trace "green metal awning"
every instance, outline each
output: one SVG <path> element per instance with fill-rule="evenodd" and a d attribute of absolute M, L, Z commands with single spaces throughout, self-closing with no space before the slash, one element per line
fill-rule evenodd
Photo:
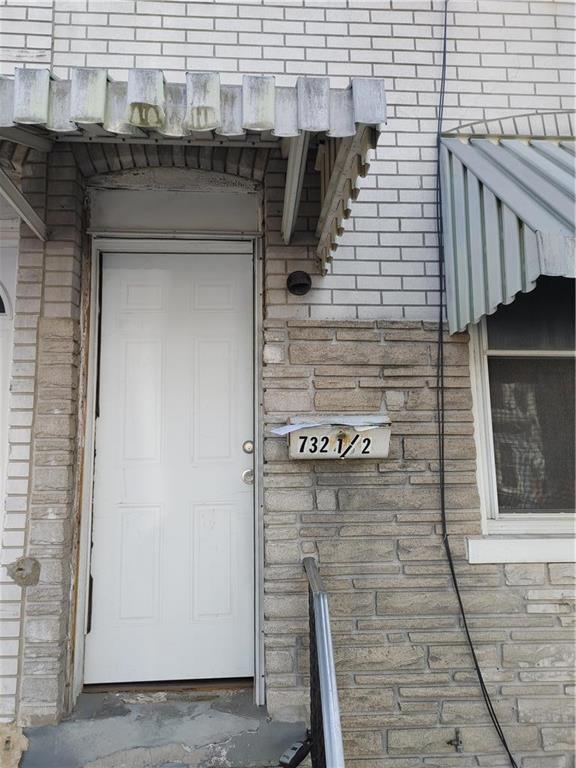
<path fill-rule="evenodd" d="M 510 303 L 519 291 L 531 291 L 540 275 L 576 277 L 574 254 L 576 242 L 575 215 L 576 147 L 574 139 L 483 138 L 446 136 L 441 139 L 441 178 L 448 320 L 451 333 L 464 330 L 469 323 L 476 323 L 484 316 L 495 311 L 500 304 Z"/>

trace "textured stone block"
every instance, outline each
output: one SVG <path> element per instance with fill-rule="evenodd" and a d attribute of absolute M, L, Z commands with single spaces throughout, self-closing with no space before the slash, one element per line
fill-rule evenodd
<path fill-rule="evenodd" d="M 59 680 L 55 677 L 47 677 L 25 676 L 22 683 L 22 698 L 30 704 L 44 702 L 50 703 L 56 701 L 59 695 Z"/>
<path fill-rule="evenodd" d="M 307 616 L 308 612 L 308 597 L 306 593 L 295 595 L 266 595 L 264 599 L 264 613 L 266 618 L 289 618 Z"/>
<path fill-rule="evenodd" d="M 542 737 L 545 751 L 564 751 L 572 753 L 576 747 L 576 733 L 573 727 L 544 727 L 542 730 Z"/>
<path fill-rule="evenodd" d="M 36 437 L 73 437 L 76 432 L 76 418 L 69 416 L 38 415 L 35 421 L 34 428 L 34 433 Z"/>
<path fill-rule="evenodd" d="M 423 437 L 411 436 L 404 438 L 404 457 L 408 459 L 438 459 L 438 443 L 436 438 L 432 437 Z M 475 446 L 473 438 L 454 438 L 448 437 L 445 441 L 445 455 L 447 459 L 474 459 L 476 455 Z"/>
<path fill-rule="evenodd" d="M 565 605 L 572 603 L 576 600 L 576 594 L 573 588 L 563 587 L 565 588 L 557 588 L 528 589 L 526 593 L 527 599 L 531 601 L 557 601 L 562 604 Z"/>
<path fill-rule="evenodd" d="M 39 366 L 38 375 L 38 384 L 52 386 L 61 386 L 70 389 L 75 388 L 77 384 L 77 371 L 76 367 L 70 364 L 58 364 L 48 365 L 44 364 Z"/>
<path fill-rule="evenodd" d="M 366 539 L 359 538 L 346 541 L 327 541 L 319 540 L 317 543 L 321 565 L 325 563 L 358 563 L 379 562 L 383 560 L 391 560 L 394 556 L 394 544 L 392 540 L 386 539 Z"/>
<path fill-rule="evenodd" d="M 274 344 L 268 343 L 264 345 L 263 353 L 263 357 L 264 363 L 270 364 L 273 363 L 280 363 L 284 362 L 285 355 L 284 346 L 280 344 Z"/>
<path fill-rule="evenodd" d="M 71 467 L 64 467 L 53 466 L 49 467 L 36 467 L 34 474 L 34 490 L 64 490 L 70 488 L 73 480 L 73 472 Z"/>
<path fill-rule="evenodd" d="M 459 727 L 462 723 L 478 724 L 491 722 L 485 702 L 481 699 L 476 701 L 447 701 L 442 704 L 442 711 L 441 720 L 444 724 L 449 723 Z M 516 709 L 514 700 L 501 700 L 493 698 L 493 703 L 499 720 L 503 723 L 510 723 L 515 721 L 516 717 Z"/>
<path fill-rule="evenodd" d="M 273 542 L 267 541 L 265 545 L 265 558 L 266 564 L 301 563 L 301 554 L 298 542 Z"/>
<path fill-rule="evenodd" d="M 63 639 L 63 624 L 61 619 L 47 616 L 45 617 L 29 617 L 26 622 L 25 629 L 25 639 L 30 642 L 35 643 L 56 643 Z"/>
<path fill-rule="evenodd" d="M 572 643 L 518 643 L 503 646 L 503 666 L 525 668 L 529 667 L 546 668 L 568 667 L 572 668 L 576 659 L 576 649 Z"/>
<path fill-rule="evenodd" d="M 567 759 L 565 755 L 560 755 L 558 756 L 554 756 L 546 757 L 542 756 L 532 757 L 525 757 L 523 761 L 523 768 L 567 768 Z"/>
<path fill-rule="evenodd" d="M 504 569 L 506 584 L 513 585 L 525 585 L 542 584 L 545 580 L 545 564 L 510 563 L 505 565 Z"/>
<path fill-rule="evenodd" d="M 292 489 L 294 490 L 266 490 L 264 498 L 266 510 L 271 512 L 280 511 L 278 512 L 289 511 L 308 511 L 314 509 L 314 499 L 312 491 Z"/>
<path fill-rule="evenodd" d="M 379 411 L 381 406 L 382 394 L 380 391 L 367 389 L 334 389 L 317 391 L 314 397 L 314 406 L 320 411 L 353 411 L 357 412 L 372 411 Z"/>
<path fill-rule="evenodd" d="M 338 647 L 334 648 L 335 663 L 337 671 L 354 670 L 388 670 L 411 669 L 423 669 L 426 665 L 426 657 L 425 652 L 421 647 L 404 644 L 400 645 L 393 645 L 380 644 L 367 647 L 348 647 L 344 648 Z"/>
<path fill-rule="evenodd" d="M 330 594 L 329 601 L 331 615 L 338 616 L 355 616 L 372 615 L 375 611 L 375 593 L 356 591 L 355 592 L 345 593 L 338 592 Z"/>
<path fill-rule="evenodd" d="M 46 521 L 35 520 L 31 526 L 30 535 L 30 544 L 44 544 L 49 546 L 62 545 L 68 541 L 69 533 L 69 525 L 66 521 L 60 520 L 50 520 Z"/>
<path fill-rule="evenodd" d="M 419 510 L 427 509 L 432 510 L 439 508 L 439 494 L 437 489 L 432 487 L 409 487 L 405 486 L 391 487 L 376 486 L 372 488 L 341 488 L 338 492 L 340 508 L 344 510 L 406 510 L 410 509 Z M 448 508 L 460 508 L 477 507 L 479 503 L 476 486 L 464 486 L 452 488 L 448 487 L 446 493 L 446 504 Z"/>
<path fill-rule="evenodd" d="M 445 676 L 440 679 L 441 686 L 437 684 L 437 680 L 428 672 L 428 676 L 422 675 L 418 678 L 401 680 L 401 682 L 407 684 L 401 687 L 399 691 L 402 699 L 414 700 L 415 703 L 420 700 L 443 699 L 455 700 L 470 699 L 478 695 L 478 689 L 477 685 L 449 685 L 450 680 L 449 676 Z"/>
<path fill-rule="evenodd" d="M 279 438 L 275 439 L 267 438 L 264 441 L 264 459 L 266 462 L 283 461 L 288 460 L 288 446 L 285 438 Z"/>
<path fill-rule="evenodd" d="M 73 339 L 78 340 L 79 336 L 79 325 L 78 321 L 68 318 L 53 318 L 41 317 L 38 324 L 39 336 L 40 340 L 47 339 L 45 340 Z"/>
<path fill-rule="evenodd" d="M 291 340 L 332 340 L 334 336 L 334 330 L 330 328 L 316 327 L 299 327 L 297 328 L 290 328 L 288 335 Z"/>
<path fill-rule="evenodd" d="M 400 344 L 386 344 L 385 364 L 388 366 L 425 366 L 429 364 L 430 360 L 430 348 L 428 344 L 408 341 Z M 386 367 L 383 374 L 387 375 L 389 371 Z"/>
<path fill-rule="evenodd" d="M 519 710 L 519 720 L 522 722 L 538 724 L 545 723 L 574 723 L 575 719 L 574 704 L 573 700 L 567 697 L 560 697 L 558 698 L 519 698 L 518 708 Z"/>
<path fill-rule="evenodd" d="M 383 749 L 382 734 L 380 731 L 373 731 L 364 730 L 357 732 L 344 732 L 343 737 L 344 750 L 345 754 L 353 755 L 357 757 L 364 757 L 377 756 L 381 754 Z"/>
<path fill-rule="evenodd" d="M 437 729 L 418 729 L 392 730 L 388 732 L 388 746 L 390 754 L 439 755 L 454 754 L 454 747 L 448 742 L 454 738 L 454 729 L 439 728 Z M 464 726 L 461 730 L 461 737 L 463 744 L 463 753 L 484 754 L 492 752 L 500 752 L 501 745 L 497 735 L 491 726 L 479 727 Z M 506 736 L 512 750 L 534 750 L 539 748 L 539 735 L 537 727 L 527 726 L 507 728 Z"/>
<path fill-rule="evenodd" d="M 388 592 L 377 592 L 377 614 L 406 615 L 442 615 L 459 614 L 459 608 L 454 594 L 441 592 L 412 592 L 402 591 L 402 593 Z M 519 613 L 523 611 L 523 601 L 521 596 L 499 590 L 485 590 L 481 591 L 463 591 L 462 596 L 465 607 L 470 614 Z M 505 660 L 506 652 L 516 650 L 511 646 L 504 646 Z M 516 658 L 512 653 L 510 661 Z M 523 646 L 516 646 L 517 650 Z"/>
<path fill-rule="evenodd" d="M 420 410 L 434 410 L 436 407 L 436 390 L 427 388 L 409 392 L 406 405 L 407 409 Z M 459 390 L 446 390 L 444 400 L 446 409 L 465 410 L 470 410 L 472 406 L 472 399 L 470 389 L 461 389 Z"/>
<path fill-rule="evenodd" d="M 301 364 L 325 364 L 360 365 L 382 365 L 386 360 L 386 351 L 383 345 L 371 343 L 355 343 L 349 342 L 331 343 L 311 341 L 307 343 L 292 343 L 289 347 L 289 358 L 292 363 Z"/>
<path fill-rule="evenodd" d="M 295 661 L 293 653 L 289 650 L 267 649 L 265 655 L 266 671 L 272 673 L 286 673 L 293 672 L 295 668 Z"/>
<path fill-rule="evenodd" d="M 337 505 L 336 490 L 316 490 L 316 505 L 318 510 L 323 511 L 333 511 L 337 509 Z"/>
<path fill-rule="evenodd" d="M 393 709 L 395 700 L 393 688 L 339 688 L 339 694 L 340 708 L 342 714 L 376 713 L 389 711 Z"/>
<path fill-rule="evenodd" d="M 431 645 L 429 648 L 429 664 L 431 669 L 443 669 L 452 670 L 464 668 L 473 668 L 473 663 L 471 654 L 468 646 L 461 646 L 447 645 L 443 646 L 437 645 Z M 477 657 L 482 668 L 496 666 L 498 662 L 498 654 L 496 646 L 476 645 L 475 649 Z"/>
<path fill-rule="evenodd" d="M 576 569 L 573 564 L 569 563 L 549 563 L 550 580 L 552 584 L 576 584 Z"/>
<path fill-rule="evenodd" d="M 446 552 L 440 537 L 412 537 L 410 538 L 402 538 L 398 540 L 398 556 L 401 561 L 445 561 L 446 557 Z M 454 543 L 452 547 L 453 555 L 458 556 L 463 554 L 463 546 Z"/>
<path fill-rule="evenodd" d="M 264 394 L 264 405 L 266 410 L 271 413 L 276 412 L 304 412 L 309 411 L 312 407 L 312 397 L 308 392 L 296 390 L 275 390 L 267 389 Z"/>
<path fill-rule="evenodd" d="M 271 717 L 288 722 L 296 722 L 307 721 L 309 718 L 309 692 L 307 688 L 301 688 L 279 689 L 269 688 L 267 692 L 267 708 Z"/>

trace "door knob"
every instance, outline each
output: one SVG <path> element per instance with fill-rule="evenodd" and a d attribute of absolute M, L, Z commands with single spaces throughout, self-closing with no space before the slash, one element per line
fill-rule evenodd
<path fill-rule="evenodd" d="M 252 454 L 254 451 L 254 444 L 252 440 L 247 440 L 242 444 L 242 448 L 244 452 L 248 454 Z"/>
<path fill-rule="evenodd" d="M 241 476 L 243 482 L 250 485 L 254 483 L 254 471 L 251 469 L 246 469 L 248 470 L 244 470 Z"/>

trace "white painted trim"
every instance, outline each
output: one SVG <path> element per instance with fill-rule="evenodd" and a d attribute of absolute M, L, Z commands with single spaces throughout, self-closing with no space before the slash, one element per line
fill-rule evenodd
<path fill-rule="evenodd" d="M 173 240 L 167 235 L 157 239 L 148 237 L 137 237 L 133 235 L 127 240 L 123 236 L 115 237 L 93 238 L 100 253 L 112 250 L 116 252 L 134 252 L 139 253 L 147 251 L 161 253 L 231 253 L 238 252 L 239 246 L 237 241 L 243 239 L 229 236 L 222 236 L 212 237 L 206 233 L 193 238 Z M 253 250 L 254 235 L 244 238 L 248 242 L 243 242 L 241 252 L 250 254 Z"/>
<path fill-rule="evenodd" d="M 42 241 L 46 241 L 47 237 L 46 230 L 46 225 L 8 175 L 4 170 L 0 169 L 0 195 L 9 203 L 19 216 Z"/>
<path fill-rule="evenodd" d="M 88 613 L 88 590 L 90 570 L 95 432 L 96 385 L 98 370 L 98 332 L 100 265 L 100 254 L 107 251 L 141 253 L 145 251 L 160 253 L 208 253 L 252 252 L 254 264 L 254 381 L 255 467 L 254 507 L 255 585 L 255 617 L 254 697 L 257 705 L 265 705 L 264 646 L 264 620 L 263 609 L 264 587 L 264 544 L 262 486 L 263 464 L 261 439 L 263 434 L 261 361 L 262 357 L 263 286 L 262 242 L 260 238 L 232 238 L 198 232 L 193 239 L 176 241 L 167 236 L 157 240 L 146 237 L 126 239 L 120 237 L 92 238 L 92 268 L 90 306 L 90 322 L 88 358 L 87 402 L 83 478 L 81 493 L 81 522 L 76 599 L 75 653 L 71 684 L 73 705 L 83 686 L 84 652 Z"/>
<path fill-rule="evenodd" d="M 189 241 L 198 239 L 194 232 L 188 231 L 164 233 L 161 229 L 147 228 L 145 233 L 150 237 L 156 238 L 173 242 L 179 240 Z M 246 229 L 248 230 L 236 231 L 220 230 L 210 239 L 219 240 L 225 239 L 238 241 L 243 240 L 252 240 L 257 237 L 262 236 L 262 231 L 258 231 L 254 229 Z M 120 231 L 115 228 L 105 229 L 96 229 L 88 228 L 85 232 L 93 237 L 102 238 L 112 238 L 118 236 L 129 238 L 138 238 L 142 237 L 142 233 L 137 231 Z M 208 236 L 204 233 L 203 237 Z"/>
<path fill-rule="evenodd" d="M 468 559 L 470 563 L 478 564 L 495 563 L 542 563 L 565 562 L 576 562 L 576 538 L 534 538 L 528 539 L 516 537 L 512 539 L 468 539 Z"/>
<path fill-rule="evenodd" d="M 496 350 L 488 349 L 486 354 L 490 357 L 519 358 L 567 358 L 576 357 L 576 352 L 563 350 L 506 350 L 502 349 Z"/>
<path fill-rule="evenodd" d="M 497 492 L 494 468 L 493 442 L 491 424 L 489 390 L 487 376 L 487 367 L 483 362 L 481 332 L 479 326 L 469 326 L 469 333 L 470 338 L 469 347 L 469 363 L 473 409 L 474 432 L 477 460 L 477 478 L 482 521 L 482 534 L 488 533 L 488 523 L 493 520 L 497 510 Z"/>
<path fill-rule="evenodd" d="M 501 515 L 487 523 L 487 533 L 492 534 L 541 534 L 576 535 L 576 517 L 567 513 L 559 514 L 542 515 L 534 513 Z"/>
<path fill-rule="evenodd" d="M 488 375 L 488 354 L 486 324 L 484 317 L 478 324 L 469 326 L 470 346 L 470 372 L 473 406 L 474 430 L 477 458 L 477 475 L 482 517 L 482 534 L 572 534 L 576 526 L 576 516 L 569 516 L 565 513 L 500 515 L 498 511 L 498 500 L 491 412 L 490 391 Z M 551 357 L 566 356 L 555 353 L 546 356 Z"/>
<path fill-rule="evenodd" d="M 283 242 L 289 244 L 295 228 L 302 190 L 307 158 L 310 136 L 309 132 L 303 132 L 300 136 L 287 139 L 289 148 L 287 166 L 281 230 Z"/>
<path fill-rule="evenodd" d="M 76 587 L 76 624 L 74 628 L 74 650 L 71 689 L 71 707 L 82 691 L 85 650 L 85 637 L 87 626 L 89 604 L 88 599 L 89 590 L 94 466 L 96 415 L 96 386 L 98 371 L 98 339 L 100 279 L 100 251 L 93 240 L 91 250 L 91 264 L 89 326 L 87 333 L 88 354 L 86 386 L 86 419 L 84 433 L 84 447 L 80 509 L 80 529 L 77 582 Z"/>
<path fill-rule="evenodd" d="M 262 374 L 263 356 L 264 275 L 263 262 L 263 244 L 260 238 L 254 241 L 254 378 L 254 476 L 255 480 L 254 491 L 255 513 L 254 540 L 255 572 L 255 651 L 254 678 L 254 697 L 256 706 L 264 706 L 266 702 L 264 624 L 264 518 L 263 481 L 264 469 L 263 446 L 264 425 L 263 404 L 263 378 Z"/>

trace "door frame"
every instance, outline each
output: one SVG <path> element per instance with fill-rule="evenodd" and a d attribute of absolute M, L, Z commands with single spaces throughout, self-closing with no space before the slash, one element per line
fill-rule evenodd
<path fill-rule="evenodd" d="M 95 455 L 96 404 L 99 360 L 99 341 L 101 254 L 106 251 L 122 252 L 183 253 L 197 249 L 199 240 L 208 244 L 217 241 L 251 241 L 253 245 L 253 360 L 254 468 L 254 698 L 256 705 L 263 706 L 265 701 L 263 578 L 264 556 L 263 493 L 263 454 L 262 450 L 263 410 L 262 356 L 263 336 L 263 253 L 262 238 L 254 235 L 216 235 L 212 233 L 200 233 L 175 239 L 173 233 L 162 236 L 92 236 L 91 244 L 90 283 L 86 357 L 87 363 L 85 422 L 80 432 L 81 470 L 79 509 L 80 527 L 75 595 L 73 602 L 71 679 L 69 708 L 72 708 L 83 687 L 85 640 L 88 621 Z"/>

